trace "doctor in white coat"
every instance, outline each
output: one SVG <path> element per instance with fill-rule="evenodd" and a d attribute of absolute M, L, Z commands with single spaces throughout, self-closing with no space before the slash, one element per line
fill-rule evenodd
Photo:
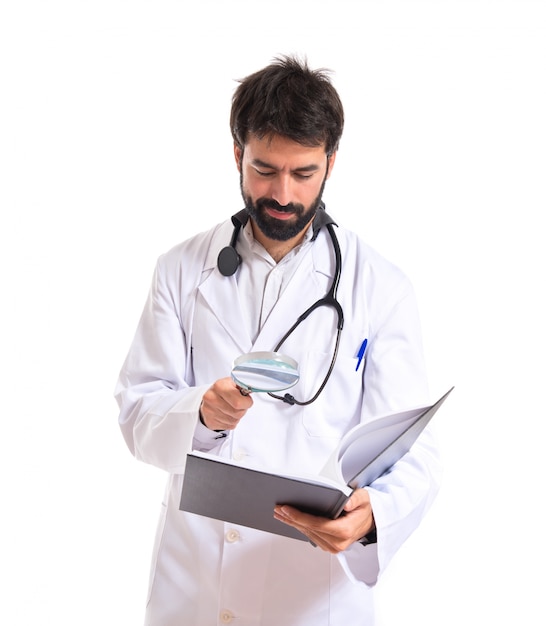
<path fill-rule="evenodd" d="M 343 125 L 343 111 L 338 95 L 324 72 L 310 70 L 304 62 L 283 57 L 240 82 L 233 98 L 231 124 L 245 210 L 209 231 L 192 237 L 159 258 L 150 293 L 116 389 L 122 433 L 133 456 L 167 471 L 168 481 L 154 545 L 145 620 L 147 626 L 204 626 L 233 623 L 239 626 L 370 626 L 374 624 L 373 587 L 396 551 L 418 525 L 437 492 L 440 469 L 435 446 L 428 429 L 390 471 L 367 488 L 355 491 L 340 518 L 328 521 L 280 504 L 271 515 L 301 531 L 310 541 L 300 541 L 179 511 L 186 454 L 193 449 L 208 451 L 239 463 L 291 472 L 318 473 L 345 432 L 358 423 L 386 413 L 429 403 L 417 308 L 412 287 L 405 275 L 351 232 L 332 223 L 321 201 L 324 184 L 332 172 Z M 232 361 L 242 353 L 274 349 L 300 314 L 329 291 L 335 281 L 343 318 L 342 330 L 335 306 L 320 306 L 282 343 L 282 352 L 298 361 L 302 378 L 290 392 L 298 403 L 284 402 L 262 393 L 242 394 L 229 376 Z M 227 246 L 234 267 L 219 266 L 218 255 Z M 324 388 L 320 390 L 335 353 L 335 364 Z M 358 352 L 367 339 L 365 358 L 358 364 Z M 338 263 L 334 239 L 340 243 Z"/>

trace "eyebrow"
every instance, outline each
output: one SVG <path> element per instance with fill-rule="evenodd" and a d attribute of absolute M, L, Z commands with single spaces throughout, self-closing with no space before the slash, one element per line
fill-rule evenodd
<path fill-rule="evenodd" d="M 252 165 L 263 168 L 270 169 L 277 171 L 280 171 L 276 167 L 260 159 L 256 158 L 252 160 Z M 315 164 L 311 164 L 299 167 L 298 167 L 291 171 L 295 172 L 313 172 L 319 170 L 319 165 Z"/>

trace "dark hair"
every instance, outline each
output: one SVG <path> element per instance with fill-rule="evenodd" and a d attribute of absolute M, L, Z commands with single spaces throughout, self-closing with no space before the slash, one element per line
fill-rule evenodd
<path fill-rule="evenodd" d="M 233 96 L 230 121 L 232 135 L 237 145 L 243 150 L 250 132 L 261 139 L 269 135 L 280 135 L 306 146 L 316 146 L 324 144 L 326 153 L 330 155 L 337 150 L 343 129 L 344 121 L 343 107 L 338 94 L 328 78 L 326 70 L 310 70 L 305 61 L 300 61 L 293 57 L 285 56 L 276 58 L 274 62 L 265 68 L 242 79 Z"/>

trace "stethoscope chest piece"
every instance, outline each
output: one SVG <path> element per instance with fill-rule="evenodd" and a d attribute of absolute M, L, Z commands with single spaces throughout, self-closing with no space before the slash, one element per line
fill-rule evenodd
<path fill-rule="evenodd" d="M 218 268 L 222 275 L 227 277 L 233 275 L 236 271 L 241 261 L 239 255 L 234 246 L 230 245 L 223 248 L 218 255 L 218 263 L 217 261 Z"/>
<path fill-rule="evenodd" d="M 222 249 L 218 254 L 217 267 L 222 275 L 228 277 L 233 275 L 236 271 L 241 262 L 241 258 L 236 249 L 236 244 L 240 229 L 245 225 L 248 219 L 248 212 L 244 209 L 232 217 L 232 221 L 234 228 L 231 239 L 230 244 Z"/>

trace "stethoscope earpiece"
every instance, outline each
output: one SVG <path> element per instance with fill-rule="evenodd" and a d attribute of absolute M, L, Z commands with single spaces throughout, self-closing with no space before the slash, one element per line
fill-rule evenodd
<path fill-rule="evenodd" d="M 230 245 L 223 248 L 219 253 L 217 265 L 219 270 L 222 275 L 227 277 L 233 275 L 236 271 L 241 261 L 241 259 L 234 246 Z"/>

